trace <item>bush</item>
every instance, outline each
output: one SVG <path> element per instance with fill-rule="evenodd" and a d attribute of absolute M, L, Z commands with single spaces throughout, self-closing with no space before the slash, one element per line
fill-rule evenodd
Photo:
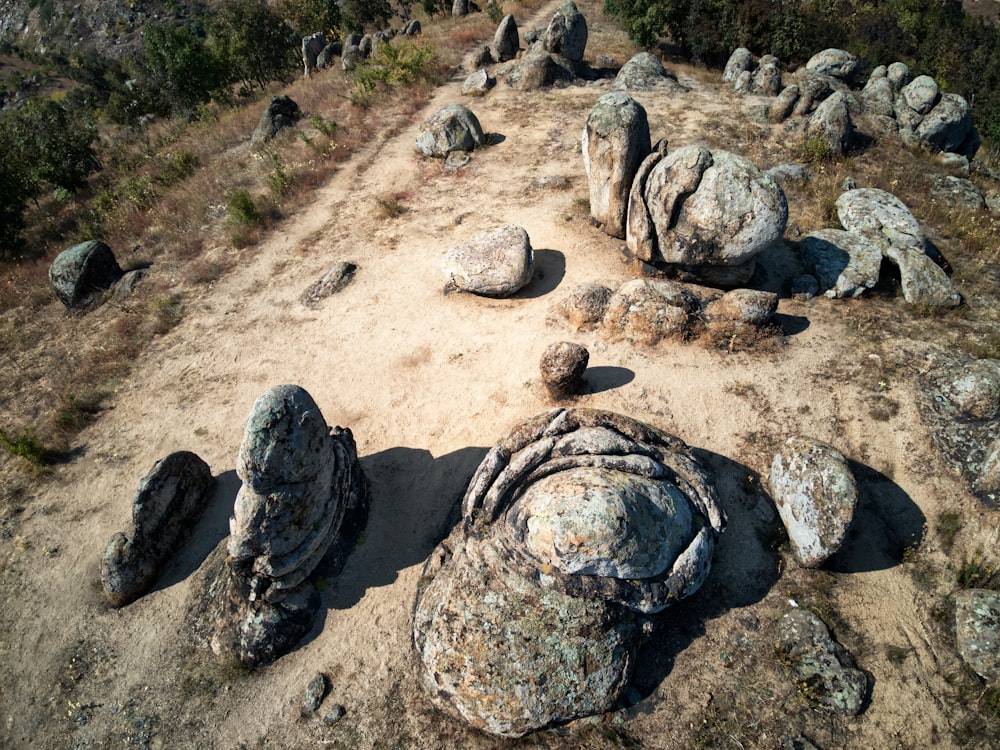
<path fill-rule="evenodd" d="M 238 188 L 229 191 L 226 196 L 230 224 L 236 227 L 244 227 L 256 225 L 262 222 L 262 217 L 251 194 L 246 189 Z"/>
<path fill-rule="evenodd" d="M 366 63 L 355 70 L 354 79 L 356 94 L 360 94 L 362 98 L 370 94 L 380 85 L 410 85 L 421 79 L 427 79 L 435 53 L 430 45 L 407 40 L 400 40 L 391 44 L 382 44 Z"/>

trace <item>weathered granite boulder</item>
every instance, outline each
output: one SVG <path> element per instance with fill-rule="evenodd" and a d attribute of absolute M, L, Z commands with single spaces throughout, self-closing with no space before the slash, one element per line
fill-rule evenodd
<path fill-rule="evenodd" d="M 629 196 L 634 178 L 642 161 L 650 154 L 651 146 L 646 110 L 624 92 L 613 92 L 602 96 L 591 110 L 582 134 L 582 149 L 585 171 L 588 176 L 591 218 L 605 233 L 613 237 L 624 238 Z"/>
<path fill-rule="evenodd" d="M 358 45 L 361 55 L 366 59 L 370 57 L 374 49 L 374 40 L 372 36 L 368 34 L 365 34 Z"/>
<path fill-rule="evenodd" d="M 500 63 L 512 60 L 517 56 L 520 46 L 518 28 L 512 14 L 507 14 L 501 20 L 495 33 L 493 42 L 490 48 L 492 57 L 495 62 Z"/>
<path fill-rule="evenodd" d="M 887 67 L 886 76 L 892 85 L 895 91 L 899 92 L 903 87 L 909 83 L 912 77 L 908 67 L 905 63 L 899 62 L 894 62 Z"/>
<path fill-rule="evenodd" d="M 950 175 L 936 175 L 931 180 L 930 192 L 933 197 L 940 201 L 965 211 L 978 211 L 986 208 L 986 203 L 983 195 L 972 181 Z"/>
<path fill-rule="evenodd" d="M 861 712 L 868 691 L 867 676 L 853 666 L 853 660 L 843 647 L 832 639 L 826 625 L 812 612 L 801 609 L 793 609 L 782 617 L 777 626 L 775 636 L 775 649 L 778 659 L 790 668 L 792 680 L 809 699 L 841 715 L 853 716 Z"/>
<path fill-rule="evenodd" d="M 155 582 L 161 570 L 178 551 L 203 513 L 215 483 L 208 465 L 194 453 L 181 451 L 169 455 L 157 462 L 141 483 L 132 505 L 132 537 L 119 531 L 110 540 L 101 563 L 101 579 L 105 598 L 112 606 L 121 607 L 142 596 Z"/>
<path fill-rule="evenodd" d="M 738 94 L 744 95 L 750 93 L 753 80 L 753 73 L 749 70 L 745 70 L 737 76 L 734 82 L 733 91 Z"/>
<path fill-rule="evenodd" d="M 585 18 L 572 0 L 566 0 L 559 7 L 549 24 L 542 39 L 543 46 L 546 51 L 554 55 L 560 56 L 574 63 L 582 62 L 588 36 L 588 26 Z"/>
<path fill-rule="evenodd" d="M 680 92 L 688 90 L 665 70 L 660 59 L 647 52 L 639 52 L 623 65 L 612 84 L 612 89 L 618 91 L 639 90 L 637 91 L 663 90 Z"/>
<path fill-rule="evenodd" d="M 835 85 L 836 80 L 829 76 L 813 72 L 801 78 L 799 85 L 799 98 L 793 109 L 792 116 L 804 116 L 813 111 L 818 104 L 836 90 Z"/>
<path fill-rule="evenodd" d="M 701 268 L 741 266 L 783 235 L 789 212 L 785 196 L 778 184 L 745 158 L 723 151 L 710 152 L 705 146 L 683 147 L 662 157 L 662 150 L 655 150 L 640 167 L 631 192 L 626 238 L 629 249 L 640 259 L 685 267 L 697 276 Z"/>
<path fill-rule="evenodd" d="M 490 76 L 486 69 L 482 68 L 469 76 L 464 83 L 462 87 L 462 93 L 465 95 L 482 96 L 496 85 L 496 79 Z"/>
<path fill-rule="evenodd" d="M 553 400 L 560 400 L 579 392 L 583 385 L 583 377 L 589 361 L 589 352 L 584 346 L 570 342 L 558 342 L 548 346 L 543 353 L 540 362 L 540 369 L 542 381 Z"/>
<path fill-rule="evenodd" d="M 683 338 L 689 331 L 694 315 L 700 308 L 698 299 L 681 285 L 669 280 L 635 279 L 624 284 L 609 297 L 601 327 L 604 334 L 610 340 L 627 340 L 646 345 L 654 345 L 662 339 Z"/>
<path fill-rule="evenodd" d="M 262 115 L 251 137 L 251 145 L 258 145 L 271 140 L 283 129 L 293 127 L 301 117 L 299 105 L 286 95 L 281 95 L 272 98 L 268 106 Z"/>
<path fill-rule="evenodd" d="M 461 17 L 467 15 L 469 12 L 469 0 L 453 0 L 452 9 L 452 17 Z"/>
<path fill-rule="evenodd" d="M 778 63 L 772 62 L 765 64 L 761 64 L 754 72 L 750 87 L 750 93 L 759 95 L 770 96 L 777 96 L 782 88 L 782 80 Z"/>
<path fill-rule="evenodd" d="M 284 385 L 273 388 L 256 401 L 245 428 L 237 463 L 237 474 L 243 482 L 236 500 L 224 557 L 217 553 L 205 577 L 202 596 L 215 599 L 206 609 L 211 615 L 211 648 L 218 654 L 229 654 L 249 665 L 268 663 L 286 653 L 310 629 L 320 598 L 308 579 L 338 534 L 345 512 L 367 507 L 368 492 L 350 429 L 329 428 L 311 396 L 299 386 Z"/>
<path fill-rule="evenodd" d="M 477 118 L 472 111 L 460 104 L 450 104 L 438 111 L 422 125 L 422 130 L 416 140 L 417 149 L 426 156 L 445 158 L 451 151 L 472 151 L 475 147 L 486 145 L 487 139 Z"/>
<path fill-rule="evenodd" d="M 869 81 L 859 95 L 860 101 L 866 112 L 876 116 L 895 117 L 894 102 L 896 94 L 888 77 L 884 76 L 873 80 Z"/>
<path fill-rule="evenodd" d="M 971 147 L 970 140 L 973 136 L 973 129 L 971 110 L 964 98 L 954 93 L 943 93 L 935 107 L 923 118 L 915 129 L 915 133 L 920 140 L 941 151 L 956 152 L 962 153 L 970 157 L 974 155 L 976 149 Z M 978 148 L 978 137 L 973 140 Z"/>
<path fill-rule="evenodd" d="M 57 297 L 67 308 L 79 310 L 86 309 L 93 305 L 102 291 L 109 289 L 123 277 L 124 272 L 118 264 L 112 251 L 105 243 L 95 240 L 91 240 L 73 246 L 62 251 L 53 261 L 49 270 L 49 280 Z"/>
<path fill-rule="evenodd" d="M 807 63 L 805 67 L 809 71 L 829 76 L 849 82 L 861 71 L 861 61 L 845 50 L 831 48 L 815 54 Z"/>
<path fill-rule="evenodd" d="M 575 331 L 590 330 L 600 325 L 608 306 L 609 301 L 613 293 L 611 289 L 602 285 L 590 283 L 586 283 L 575 287 L 568 296 L 557 304 L 553 312 L 557 316 L 567 321 Z"/>
<path fill-rule="evenodd" d="M 762 326 L 771 320 L 777 309 L 778 295 L 769 291 L 746 289 L 734 289 L 713 300 L 708 301 L 704 306 L 702 316 L 710 328 L 717 327 L 728 328 L 732 326 Z"/>
<path fill-rule="evenodd" d="M 803 240 L 802 245 L 805 264 L 818 281 L 818 291 L 823 291 L 828 298 L 853 298 L 874 287 L 878 282 L 882 259 L 882 254 L 879 249 L 857 234 L 835 229 L 821 229 L 807 235 Z"/>
<path fill-rule="evenodd" d="M 955 594 L 955 618 L 957 645 L 959 653 L 963 659 L 978 675 L 991 682 L 1000 679 L 1000 592 L 981 589 L 969 589 L 960 591 Z"/>
<path fill-rule="evenodd" d="M 798 436 L 787 439 L 772 461 L 769 479 L 772 497 L 787 531 L 793 551 L 798 561 L 805 567 L 818 567 L 839 550 L 853 520 L 858 498 L 856 482 L 844 456 L 831 446 L 812 438 Z"/>
<path fill-rule="evenodd" d="M 418 19 L 412 19 L 406 23 L 402 31 L 403 35 L 411 38 L 421 33 L 423 27 Z"/>
<path fill-rule="evenodd" d="M 975 421 L 993 420 L 1000 416 L 1000 360 L 992 359 L 979 359 L 956 371 L 952 371 L 942 384 L 941 391 L 952 407 L 960 417 Z"/>
<path fill-rule="evenodd" d="M 908 106 L 920 115 L 925 115 L 936 105 L 940 97 L 938 85 L 934 79 L 926 75 L 922 75 L 917 77 L 901 89 L 901 94 Z"/>
<path fill-rule="evenodd" d="M 341 42 L 334 41 L 327 44 L 319 54 L 316 60 L 316 67 L 321 68 L 329 68 L 333 63 L 334 58 L 340 56 L 343 48 Z"/>
<path fill-rule="evenodd" d="M 514 737 L 555 724 L 606 711 L 617 701 L 630 680 L 643 617 L 695 592 L 707 576 L 714 544 L 725 523 L 710 480 L 680 440 L 619 414 L 585 409 L 556 409 L 521 423 L 489 452 L 470 483 L 462 505 L 463 523 L 431 554 L 418 587 L 414 618 L 414 643 L 423 666 L 423 681 L 436 704 L 486 732 Z"/>
<path fill-rule="evenodd" d="M 722 82 L 735 82 L 742 72 L 749 71 L 752 73 L 753 65 L 753 57 L 751 52 L 747 49 L 742 47 L 734 50 L 727 62 L 722 77 Z"/>
<path fill-rule="evenodd" d="M 841 156 L 846 153 L 853 129 L 853 125 L 845 96 L 840 92 L 835 92 L 819 104 L 806 125 L 805 132 L 807 140 L 816 140 L 821 144 L 827 155 Z"/>
<path fill-rule="evenodd" d="M 776 123 L 782 122 L 788 118 L 792 113 L 799 99 L 800 94 L 798 85 L 793 84 L 784 88 L 770 105 L 768 105 L 767 114 L 769 121 Z"/>
<path fill-rule="evenodd" d="M 1000 493 L 1000 436 L 987 447 L 977 476 L 973 483 L 973 490 L 979 495 L 995 495 Z"/>
<path fill-rule="evenodd" d="M 918 223 L 903 203 L 893 195 L 882 190 L 865 188 L 844 192 L 836 202 L 838 217 L 846 230 L 862 237 L 880 250 L 883 255 L 899 267 L 904 298 L 907 302 L 935 306 L 956 306 L 961 303 L 961 297 L 944 270 L 933 261 L 926 251 L 926 239 Z"/>
<path fill-rule="evenodd" d="M 534 271 L 533 251 L 526 231 L 520 226 L 507 225 L 482 234 L 448 251 L 442 260 L 442 268 L 450 283 L 460 290 L 486 296 L 502 297 L 512 295 L 530 282 Z"/>
<path fill-rule="evenodd" d="M 341 57 L 341 63 L 342 69 L 346 72 L 350 72 L 356 69 L 358 65 L 364 61 L 364 56 L 358 45 L 345 45 Z"/>
<path fill-rule="evenodd" d="M 327 45 L 327 41 L 323 33 L 319 32 L 303 37 L 301 41 L 301 50 L 305 76 L 309 76 L 313 69 L 317 67 L 317 63 L 318 57 Z"/>

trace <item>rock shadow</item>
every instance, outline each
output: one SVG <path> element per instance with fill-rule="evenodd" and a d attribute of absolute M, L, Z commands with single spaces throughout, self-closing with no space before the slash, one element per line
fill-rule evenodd
<path fill-rule="evenodd" d="M 853 522 L 841 549 L 823 567 L 834 572 L 845 573 L 856 573 L 887 569 L 899 565 L 908 549 L 917 547 L 923 540 L 926 518 L 920 509 L 902 489 L 890 478 L 869 466 L 849 460 L 849 466 L 856 479 L 859 497 Z"/>
<path fill-rule="evenodd" d="M 486 142 L 487 146 L 495 146 L 504 143 L 507 139 L 503 134 L 497 133 L 485 133 Z"/>
<path fill-rule="evenodd" d="M 613 366 L 596 366 L 587 368 L 584 375 L 584 394 L 595 394 L 614 389 L 625 385 L 635 380 L 635 372 L 628 368 Z"/>
<path fill-rule="evenodd" d="M 810 324 L 809 319 L 803 316 L 789 315 L 788 314 L 776 313 L 772 318 L 774 322 L 780 325 L 785 336 L 793 336 L 801 333 L 808 329 Z"/>
<path fill-rule="evenodd" d="M 756 267 L 747 287 L 775 293 L 781 298 L 789 296 L 791 280 L 801 272 L 801 262 L 795 248 L 786 241 L 780 240 L 772 243 L 756 256 Z"/>
<path fill-rule="evenodd" d="M 360 601 L 366 590 L 392 584 L 401 570 L 424 561 L 439 542 L 445 538 L 457 520 L 455 512 L 473 474 L 487 452 L 487 448 L 467 447 L 436 458 L 428 450 L 396 447 L 359 459 L 370 482 L 371 501 L 365 522 L 357 516 L 345 518 L 341 534 L 344 544 L 335 543 L 312 577 L 322 582 L 329 577 L 329 584 L 321 585 L 324 607 L 328 609 L 347 609 Z"/>
<path fill-rule="evenodd" d="M 202 516 L 194 527 L 191 534 L 174 559 L 166 565 L 160 577 L 147 593 L 168 588 L 186 579 L 199 569 L 212 552 L 229 533 L 229 519 L 233 515 L 235 500 L 242 483 L 233 469 L 215 477 L 215 487 Z"/>
<path fill-rule="evenodd" d="M 511 296 L 516 299 L 531 299 L 541 297 L 553 291 L 558 287 L 565 275 L 566 265 L 565 255 L 561 251 L 549 249 L 533 250 L 535 267 L 533 278 L 522 290 Z"/>
<path fill-rule="evenodd" d="M 711 571 L 702 588 L 689 599 L 681 601 L 653 618 L 655 633 L 641 646 L 636 661 L 637 666 L 626 695 L 626 703 L 632 705 L 653 694 L 672 670 L 676 657 L 705 633 L 705 623 L 735 609 L 749 606 L 763 599 L 779 578 L 779 556 L 776 550 L 777 542 L 781 539 L 780 522 L 769 498 L 763 491 L 758 473 L 738 462 L 706 450 L 694 448 L 692 454 L 714 477 L 720 502 L 727 516 L 727 525 L 716 546 Z"/>

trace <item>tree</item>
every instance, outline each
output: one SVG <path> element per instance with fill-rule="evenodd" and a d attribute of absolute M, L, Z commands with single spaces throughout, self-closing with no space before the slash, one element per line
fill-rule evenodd
<path fill-rule="evenodd" d="M 272 80 L 289 81 L 298 67 L 298 43 L 292 30 L 285 21 L 262 0 L 223 0 L 214 16 L 209 19 L 209 44 L 224 73 L 224 80 L 231 83 L 240 82 L 248 89 L 263 88 Z"/>
<path fill-rule="evenodd" d="M 147 25 L 143 30 L 146 43 L 146 57 L 140 64 L 140 76 L 139 85 L 148 95 L 155 112 L 160 115 L 173 114 L 189 116 L 198 105 L 206 103 L 218 95 L 222 85 L 222 77 L 219 62 L 205 41 L 189 29 L 165 26 Z"/>
<path fill-rule="evenodd" d="M 335 36 L 342 27 L 342 17 L 340 7 L 335 0 L 280 0 L 278 7 L 283 16 L 290 22 L 298 35 L 304 35 L 321 32 L 328 36 Z"/>
<path fill-rule="evenodd" d="M 93 144 L 97 137 L 96 127 L 83 111 L 66 107 L 51 99 L 32 99 L 22 108 L 14 111 L 5 118 L 4 127 L 11 144 L 23 165 L 24 173 L 33 194 L 45 183 L 69 192 L 75 192 L 86 184 L 86 178 L 98 168 Z"/>
<path fill-rule="evenodd" d="M 343 0 L 342 7 L 345 28 L 354 31 L 362 32 L 367 27 L 381 28 L 385 26 L 393 16 L 394 12 L 389 0 Z"/>

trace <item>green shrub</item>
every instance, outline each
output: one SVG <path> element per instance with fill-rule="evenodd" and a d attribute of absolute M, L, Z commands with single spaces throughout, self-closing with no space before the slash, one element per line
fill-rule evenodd
<path fill-rule="evenodd" d="M 183 150 L 167 154 L 163 159 L 158 172 L 154 178 L 155 182 L 165 187 L 169 187 L 179 183 L 191 176 L 200 164 L 197 154 Z"/>
<path fill-rule="evenodd" d="M 430 45 L 408 40 L 401 40 L 397 43 L 379 45 L 378 50 L 362 65 L 357 68 L 354 73 L 355 92 L 363 98 L 367 97 L 381 85 L 392 86 L 406 86 L 429 77 L 430 67 L 435 55 L 434 49 Z"/>
<path fill-rule="evenodd" d="M 985 589 L 1000 590 L 1000 570 L 994 565 L 987 563 L 980 558 L 965 559 L 959 567 L 956 578 L 959 586 L 964 589 Z"/>
<path fill-rule="evenodd" d="M 26 429 L 15 435 L 10 435 L 0 428 L 0 443 L 9 454 L 22 458 L 30 466 L 36 470 L 42 469 L 51 462 L 52 455 L 50 450 L 46 448 L 43 442 L 30 430 Z"/>
<path fill-rule="evenodd" d="M 236 188 L 229 191 L 226 195 L 227 206 L 230 225 L 237 227 L 246 227 L 261 224 L 262 217 L 251 194 L 246 189 Z"/>

